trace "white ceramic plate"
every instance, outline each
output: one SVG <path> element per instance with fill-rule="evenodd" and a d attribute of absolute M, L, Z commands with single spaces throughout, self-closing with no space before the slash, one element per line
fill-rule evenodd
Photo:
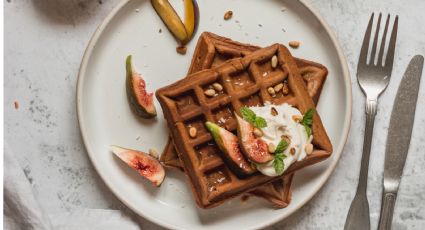
<path fill-rule="evenodd" d="M 177 44 L 147 0 L 124 1 L 116 7 L 98 28 L 89 44 L 83 59 L 79 75 L 77 99 L 78 113 L 81 131 L 88 153 L 97 171 L 116 196 L 138 214 L 160 225 L 175 229 L 233 229 L 237 226 L 244 228 L 260 228 L 285 218 L 305 204 L 323 185 L 333 170 L 339 158 L 347 137 L 351 115 L 351 85 L 345 59 L 336 40 L 322 19 L 304 1 L 254 0 L 230 0 L 198 1 L 200 9 L 200 22 L 197 34 L 188 47 L 188 53 L 184 56 L 177 54 L 175 48 Z M 130 112 L 125 93 L 125 57 L 131 53 L 137 69 L 145 77 L 149 92 L 169 84 L 185 76 L 198 37 L 202 31 L 210 31 L 240 41 L 265 46 L 275 43 L 287 44 L 292 40 L 301 41 L 301 47 L 295 50 L 291 49 L 293 55 L 322 63 L 329 68 L 329 74 L 322 93 L 318 107 L 322 120 L 334 146 L 334 152 L 331 158 L 317 165 L 307 168 L 296 174 L 293 189 L 293 199 L 288 208 L 277 210 L 270 208 L 269 204 L 261 199 L 254 198 L 242 203 L 238 198 L 211 210 L 202 210 L 196 207 L 190 190 L 182 173 L 174 170 L 168 170 L 166 179 L 160 188 L 155 188 L 149 183 L 115 157 L 109 150 L 109 145 L 114 144 L 146 151 L 152 147 L 161 151 L 167 141 L 167 128 L 158 102 L 159 115 L 157 119 L 149 121 L 140 121 Z M 234 11 L 234 17 L 228 21 L 223 20 L 224 13 L 230 9 Z M 174 0 L 172 4 L 177 5 L 182 1 Z"/>

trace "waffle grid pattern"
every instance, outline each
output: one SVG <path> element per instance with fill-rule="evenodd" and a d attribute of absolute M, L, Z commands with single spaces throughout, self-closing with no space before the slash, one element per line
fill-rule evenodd
<path fill-rule="evenodd" d="M 219 156 L 220 152 L 204 125 L 204 121 L 213 121 L 234 132 L 236 128 L 235 120 L 231 117 L 221 124 L 216 117 L 217 109 L 222 110 L 238 111 L 243 106 L 263 105 L 266 101 L 275 104 L 281 104 L 285 102 L 297 107 L 299 102 L 291 92 L 287 96 L 281 95 L 271 96 L 267 88 L 282 82 L 287 82 L 292 90 L 291 81 L 287 81 L 289 74 L 293 69 L 289 70 L 287 63 L 295 64 L 286 48 L 277 44 L 254 53 L 247 58 L 241 58 L 230 60 L 226 64 L 211 70 L 202 71 L 194 76 L 192 81 L 186 81 L 184 85 L 177 83 L 158 91 L 157 95 L 162 105 L 168 121 L 173 133 L 173 138 L 178 142 L 179 156 L 192 183 L 193 189 L 197 196 L 197 200 L 201 207 L 210 207 L 215 205 L 229 197 L 232 197 L 275 179 L 257 174 L 245 179 L 238 178 L 224 163 Z M 222 84 L 224 88 L 223 93 L 210 98 L 204 94 L 205 89 L 215 82 Z M 270 62 L 273 55 L 278 55 L 279 63 L 278 68 L 272 68 Z M 188 131 L 193 126 L 199 131 L 195 138 L 191 138 Z"/>

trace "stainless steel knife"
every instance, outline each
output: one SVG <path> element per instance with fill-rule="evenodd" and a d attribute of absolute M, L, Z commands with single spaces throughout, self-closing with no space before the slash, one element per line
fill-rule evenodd
<path fill-rule="evenodd" d="M 420 82 L 424 61 L 424 57 L 420 55 L 416 55 L 410 62 L 399 86 L 391 115 L 386 147 L 384 173 L 384 191 L 382 197 L 382 202 L 381 211 L 378 229 L 383 230 L 391 229 L 392 218 L 396 199 L 399 186 L 408 151 L 414 122 L 416 104 L 417 100 Z"/>

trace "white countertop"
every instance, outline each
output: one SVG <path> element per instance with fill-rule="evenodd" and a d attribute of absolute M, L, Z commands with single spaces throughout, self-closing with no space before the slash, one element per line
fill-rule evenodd
<path fill-rule="evenodd" d="M 90 37 L 97 26 L 119 0 L 38 0 L 28 1 L 8 0 L 4 2 L 5 24 L 4 84 L 5 90 L 5 142 L 15 153 L 28 178 L 36 191 L 38 199 L 49 212 L 67 212 L 85 208 L 104 208 L 128 210 L 107 188 L 95 171 L 88 158 L 81 138 L 78 126 L 75 100 L 77 73 L 82 56 Z M 353 89 L 353 115 L 350 135 L 344 151 L 335 171 L 323 188 L 310 202 L 290 217 L 269 229 L 339 229 L 343 227 L 347 213 L 357 185 L 363 139 L 364 117 L 364 98 L 355 79 L 355 72 L 362 39 L 371 11 L 400 15 L 394 69 L 390 85 L 380 98 L 369 168 L 368 193 L 372 229 L 376 229 L 380 208 L 384 153 L 390 114 L 398 85 L 411 57 L 417 54 L 425 55 L 425 35 L 424 16 L 425 4 L 422 0 L 400 1 L 388 1 L 384 0 L 364 1 L 310 0 L 334 30 L 346 55 L 352 77 Z M 422 229 L 425 223 L 425 131 L 425 80 L 422 81 L 416 112 L 415 126 L 412 136 L 411 144 L 395 208 L 393 229 Z M 159 229 L 157 225 L 141 220 L 144 229 Z M 19 101 L 19 109 L 15 109 L 13 101 Z"/>

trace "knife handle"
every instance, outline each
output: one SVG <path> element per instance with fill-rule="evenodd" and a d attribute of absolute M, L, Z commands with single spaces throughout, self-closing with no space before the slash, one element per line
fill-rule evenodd
<path fill-rule="evenodd" d="M 394 193 L 389 192 L 387 193 L 384 192 L 382 200 L 382 204 L 378 229 L 379 230 L 389 230 L 391 229 L 393 214 L 397 195 Z"/>

